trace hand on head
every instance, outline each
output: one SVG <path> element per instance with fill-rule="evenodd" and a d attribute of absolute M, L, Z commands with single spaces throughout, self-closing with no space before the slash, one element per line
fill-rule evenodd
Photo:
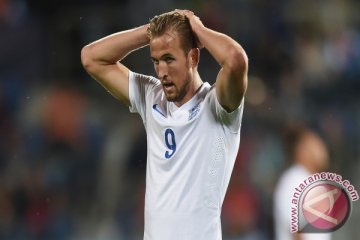
<path fill-rule="evenodd" d="M 200 49 L 204 48 L 203 44 L 202 44 L 197 35 L 195 27 L 197 26 L 204 27 L 204 26 L 199 17 L 195 15 L 193 11 L 187 10 L 175 9 L 174 11 L 184 15 L 189 19 L 190 25 L 194 34 L 195 38 L 196 38 L 197 46 Z"/>

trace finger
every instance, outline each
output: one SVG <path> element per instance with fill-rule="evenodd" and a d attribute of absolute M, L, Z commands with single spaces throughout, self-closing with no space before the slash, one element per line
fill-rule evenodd
<path fill-rule="evenodd" d="M 195 14 L 193 12 L 189 10 L 175 9 L 175 11 L 188 17 L 192 16 L 193 15 Z"/>

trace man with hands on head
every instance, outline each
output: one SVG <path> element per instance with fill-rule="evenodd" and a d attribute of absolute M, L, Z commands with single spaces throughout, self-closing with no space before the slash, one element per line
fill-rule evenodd
<path fill-rule="evenodd" d="M 159 240 L 201 240 L 222 239 L 220 214 L 222 205 L 240 143 L 240 131 L 245 94 L 247 85 L 248 60 L 244 50 L 237 42 L 228 36 L 205 27 L 198 17 L 188 10 L 176 10 L 153 17 L 147 25 L 113 34 L 96 41 L 84 47 L 81 53 L 82 62 L 87 72 L 114 96 L 128 106 L 131 112 L 137 112 L 142 118 L 147 134 L 148 151 L 147 156 L 144 239 Z M 149 45 L 150 55 L 158 78 L 133 72 L 121 63 L 121 60 L 133 51 Z M 201 79 L 198 69 L 201 48 L 206 48 L 220 65 L 220 69 L 213 86 Z"/>

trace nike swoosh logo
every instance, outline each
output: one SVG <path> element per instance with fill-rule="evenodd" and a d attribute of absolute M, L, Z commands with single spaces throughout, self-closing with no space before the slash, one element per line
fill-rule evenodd
<path fill-rule="evenodd" d="M 153 109 L 159 113 L 164 117 L 166 117 L 160 110 L 158 107 L 158 104 L 154 104 L 153 107 Z"/>

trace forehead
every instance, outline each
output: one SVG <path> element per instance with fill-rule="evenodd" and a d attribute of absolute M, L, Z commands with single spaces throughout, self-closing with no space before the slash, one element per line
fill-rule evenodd
<path fill-rule="evenodd" d="M 176 54 L 180 51 L 182 51 L 180 43 L 180 38 L 178 34 L 176 32 L 172 31 L 167 31 L 162 35 L 158 37 L 156 37 L 150 40 L 150 47 L 151 55 L 155 57 L 155 55 L 160 55 L 160 56 L 167 53 L 171 53 Z"/>

